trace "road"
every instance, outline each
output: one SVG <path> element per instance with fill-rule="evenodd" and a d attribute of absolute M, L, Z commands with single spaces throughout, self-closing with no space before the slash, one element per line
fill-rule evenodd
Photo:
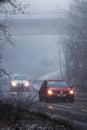
<path fill-rule="evenodd" d="M 74 103 L 64 103 L 58 104 L 54 104 L 55 107 L 65 108 L 66 109 L 73 110 L 79 112 L 86 113 L 87 115 L 87 106 L 86 102 L 78 101 L 76 99 Z M 78 106 L 79 106 L 79 107 L 78 108 Z"/>
<path fill-rule="evenodd" d="M 10 98 L 11 103 L 13 103 L 16 104 L 17 102 L 17 101 L 21 101 L 25 102 L 29 104 L 31 100 L 31 102 L 37 102 L 31 106 L 32 111 L 42 112 L 43 113 L 44 111 L 44 114 L 48 114 L 52 117 L 50 118 L 56 118 L 54 117 L 61 119 L 59 118 L 64 118 L 64 120 L 67 119 L 71 122 L 73 121 L 75 122 L 79 122 L 83 124 L 87 124 L 87 103 L 86 103 L 87 101 L 81 100 L 77 100 L 75 97 L 75 102 L 73 103 L 65 103 L 61 102 L 57 103 L 52 103 L 46 102 L 48 103 L 42 102 L 40 102 L 38 96 L 38 91 L 39 89 L 34 88 L 37 86 L 39 88 L 41 87 L 34 84 L 32 84 L 30 88 L 30 92 L 28 93 L 20 94 L 19 98 L 17 92 L 16 94 L 12 94 L 10 91 L 10 89 L 9 84 L 5 83 L 6 84 L 3 84 L 0 95 L 1 98 L 4 99 L 3 102 L 4 100 L 5 102 L 5 98 L 7 102 Z M 51 74 L 48 74 L 40 78 L 41 79 L 46 78 L 55 74 L 56 77 L 58 73 L 55 72 Z M 14 99 L 17 99 L 15 103 L 14 103 Z M 85 129 L 80 129 L 83 130 Z"/>
<path fill-rule="evenodd" d="M 50 113 L 51 116 L 51 113 L 54 115 L 62 117 L 64 117 L 64 119 L 67 118 L 70 120 L 72 120 L 78 122 L 84 123 L 87 124 L 87 100 L 85 99 L 81 99 L 77 98 L 77 95 L 75 95 L 75 102 L 73 103 L 66 103 L 60 102 L 56 103 L 52 103 L 46 102 L 48 103 L 40 102 L 38 103 L 38 107 L 41 107 L 42 109 L 42 113 L 44 108 L 45 110 L 46 108 L 47 113 L 51 112 Z M 58 71 L 52 73 L 50 73 L 40 78 L 38 81 L 42 80 L 55 78 L 55 79 L 59 77 L 58 75 Z M 35 84 L 33 85 L 37 93 L 39 91 L 40 87 L 37 81 L 37 84 Z M 38 100 L 38 97 L 37 98 Z"/>
<path fill-rule="evenodd" d="M 59 122 L 63 123 L 72 128 L 72 130 L 87 130 L 87 111 L 81 111 L 82 108 L 78 105 L 80 105 L 84 103 L 80 102 L 80 104 L 79 104 L 76 102 L 72 105 L 71 103 L 67 104 L 68 103 L 55 103 L 57 104 L 53 103 L 49 103 L 39 102 L 37 103 L 33 105 L 32 104 L 32 108 L 31 110 L 37 113 L 40 113 L 45 114 L 52 119 L 58 120 Z M 78 107 L 81 109 L 77 109 Z M 75 106 L 73 107 L 71 107 L 71 106 Z M 75 109 L 74 107 L 76 107 L 76 109 Z"/>
<path fill-rule="evenodd" d="M 51 104 L 51 106 L 56 108 L 59 107 L 57 108 L 67 109 L 79 112 L 83 113 L 87 113 L 87 102 L 86 104 L 87 101 L 83 99 L 83 101 L 81 100 L 77 100 L 77 98 L 75 98 L 75 102 L 73 103 L 63 103 Z M 33 84 L 30 86 L 30 90 L 29 94 L 27 93 L 25 93 L 26 98 L 27 96 L 31 96 L 33 99 L 37 101 L 38 99 L 39 101 L 38 94 L 38 93 L 40 86 L 39 86 L 41 83 L 39 85 L 35 84 Z M 12 96 L 16 94 L 12 93 L 14 94 L 11 94 L 10 89 L 9 83 L 3 83 L 2 87 L 1 88 L 0 94 L 1 98 L 3 95 L 6 99 L 7 98 L 10 96 L 8 95 L 12 95 Z M 44 77 L 46 77 L 45 75 Z"/>
<path fill-rule="evenodd" d="M 40 105 L 43 106 L 42 104 L 44 104 L 44 107 L 45 106 L 52 111 L 52 110 L 55 111 L 60 110 L 58 111 L 63 111 L 62 115 L 63 117 L 65 113 L 65 117 L 66 115 L 68 118 L 68 114 L 71 115 L 71 114 L 74 116 L 70 116 L 71 119 L 75 119 L 76 120 L 77 119 L 79 121 L 86 122 L 87 124 L 87 119 L 86 121 L 87 117 L 87 102 L 86 104 L 87 100 L 82 99 L 84 100 L 83 101 L 81 100 L 78 101 L 76 97 L 74 103 L 63 103 L 65 102 L 52 103 L 46 102 L 48 103 L 40 102 L 41 104 Z M 38 98 L 37 96 L 37 100 L 40 100 Z M 61 113 L 60 114 L 61 116 Z"/>
<path fill-rule="evenodd" d="M 26 96 L 31 96 L 33 98 L 34 96 L 34 100 L 37 100 L 35 101 L 39 100 L 38 96 L 38 92 L 40 88 L 40 86 L 43 80 L 51 78 L 52 80 L 52 77 L 56 79 L 61 76 L 59 76 L 59 71 L 55 71 L 53 72 L 52 72 L 48 74 L 43 76 L 37 80 L 33 81 L 33 80 L 32 78 L 30 89 L 29 95 L 27 94 L 29 93 L 25 93 L 25 97 Z M 56 108 L 59 107 L 71 110 L 73 110 L 84 113 L 87 113 L 87 102 L 86 104 L 87 100 L 85 99 L 81 100 L 80 98 L 79 101 L 76 94 L 75 97 L 75 102 L 73 103 L 62 103 L 54 104 L 52 105 L 51 103 L 52 107 L 54 105 Z M 0 97 L 4 96 L 5 98 L 9 97 L 10 94 L 11 96 L 9 81 L 5 82 L 2 82 L 0 91 L 0 95 L 3 95 L 1 96 Z"/>

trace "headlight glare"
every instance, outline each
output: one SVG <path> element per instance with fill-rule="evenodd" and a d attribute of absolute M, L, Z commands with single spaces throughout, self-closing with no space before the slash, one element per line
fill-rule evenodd
<path fill-rule="evenodd" d="M 11 81 L 11 85 L 12 87 L 16 87 L 17 85 L 18 84 L 14 81 Z"/>
<path fill-rule="evenodd" d="M 29 87 L 30 83 L 29 85 L 29 82 L 25 82 L 24 86 L 27 87 Z"/>
<path fill-rule="evenodd" d="M 72 95 L 75 93 L 73 92 L 75 91 L 71 90 L 68 92 Z"/>
<path fill-rule="evenodd" d="M 54 93 L 50 90 L 49 89 L 47 93 L 49 94 L 47 95 L 52 95 Z"/>

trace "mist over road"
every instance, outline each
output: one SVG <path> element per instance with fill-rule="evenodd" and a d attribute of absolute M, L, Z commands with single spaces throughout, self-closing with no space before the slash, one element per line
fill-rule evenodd
<path fill-rule="evenodd" d="M 31 79 L 33 78 L 31 77 L 37 78 L 43 75 L 48 73 L 59 69 L 58 46 L 58 36 L 53 34 L 41 35 L 43 34 L 30 35 L 29 31 L 34 31 L 36 28 L 36 33 L 38 31 L 39 33 L 40 29 L 38 26 L 37 28 L 31 26 L 30 21 L 28 24 L 28 19 L 15 19 L 10 27 L 10 32 L 12 35 L 12 39 L 14 42 L 14 46 L 13 46 L 9 44 L 6 46 L 3 52 L 3 59 L 2 63 L 6 69 L 9 73 L 24 73 L 30 76 L 28 77 Z M 64 56 L 62 52 L 61 50 L 62 60 L 64 60 Z M 48 22 L 47 24 L 48 30 L 50 30 Z M 54 27 L 54 23 L 53 25 L 52 29 Z M 44 34 L 46 31 L 45 29 L 45 31 Z M 32 24 L 34 24 L 33 22 Z"/>

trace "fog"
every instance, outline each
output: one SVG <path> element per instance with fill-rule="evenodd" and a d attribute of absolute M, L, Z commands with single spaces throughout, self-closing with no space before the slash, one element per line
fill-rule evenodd
<path fill-rule="evenodd" d="M 64 8 L 68 7 L 68 5 L 70 2 L 70 0 L 34 0 L 30 1 L 30 2 L 33 7 L 33 8 L 39 10 L 37 9 L 46 10 L 50 10 L 55 9 L 56 5 L 56 4 L 60 6 L 60 7 L 64 7 Z"/>
<path fill-rule="evenodd" d="M 70 6 L 68 5 L 73 1 L 71 0 L 29 0 L 31 1 L 27 0 L 22 0 L 23 3 L 26 4 L 24 3 L 29 3 L 29 12 L 42 12 L 53 11 L 54 10 L 55 11 L 60 8 L 62 9 L 66 9 Z"/>
<path fill-rule="evenodd" d="M 30 76 L 30 78 L 37 76 L 43 75 L 50 72 L 57 70 L 59 65 L 57 58 L 58 57 L 57 44 L 55 40 L 56 38 L 56 36 L 50 35 L 40 35 L 32 36 L 34 35 L 28 36 L 30 35 L 23 36 L 19 35 L 21 36 L 14 36 L 15 40 L 15 46 L 10 46 L 12 45 L 7 46 L 4 50 L 4 59 L 2 63 L 6 69 L 7 69 L 9 73 L 24 73 Z"/>
<path fill-rule="evenodd" d="M 45 74 L 59 69 L 59 62 L 58 51 L 58 47 L 57 43 L 58 43 L 57 39 L 57 35 L 53 34 L 46 34 L 44 36 L 47 27 L 50 33 L 50 31 L 53 33 L 53 31 L 51 28 L 49 23 L 46 24 L 46 27 L 43 27 L 43 34 L 31 34 L 30 36 L 29 32 L 35 31 L 34 32 L 39 32 L 41 28 L 41 24 L 40 22 L 40 26 L 35 28 L 34 22 L 33 20 L 33 24 L 28 22 L 28 19 L 23 19 L 19 17 L 17 20 L 17 17 L 14 21 L 14 18 L 12 22 L 10 26 L 10 32 L 15 42 L 15 46 L 9 45 L 7 45 L 3 52 L 3 59 L 2 64 L 6 69 L 9 73 L 23 73 L 27 74 L 31 77 L 41 77 L 39 76 Z M 29 1 L 27 0 L 22 3 L 26 4 L 26 2 L 28 2 L 30 3 L 30 7 L 28 9 L 29 11 L 38 13 L 39 12 L 46 12 L 56 10 L 57 6 L 59 6 L 64 9 L 64 8 L 68 8 L 68 4 L 70 3 L 70 0 L 67 0 L 67 4 L 66 1 L 66 0 L 44 0 L 35 0 Z M 53 28 L 55 29 L 55 24 L 53 24 Z M 21 20 L 18 20 L 19 18 Z M 16 24 L 12 25 L 14 23 Z M 62 51 L 61 54 L 63 54 Z M 38 76 L 36 75 L 40 75 Z M 36 31 L 35 30 L 36 28 Z"/>

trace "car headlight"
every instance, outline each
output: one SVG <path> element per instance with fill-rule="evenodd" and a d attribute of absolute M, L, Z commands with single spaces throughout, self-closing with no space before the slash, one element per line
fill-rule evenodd
<path fill-rule="evenodd" d="M 11 85 L 12 87 L 16 87 L 17 85 L 18 84 L 14 81 L 11 81 Z"/>
<path fill-rule="evenodd" d="M 69 91 L 70 95 L 73 95 L 75 93 L 73 92 L 75 91 L 71 90 Z"/>
<path fill-rule="evenodd" d="M 25 88 L 26 87 L 29 87 L 30 83 L 28 81 L 24 83 Z"/>
<path fill-rule="evenodd" d="M 50 90 L 48 90 L 47 93 L 48 95 L 52 95 L 54 93 Z"/>

